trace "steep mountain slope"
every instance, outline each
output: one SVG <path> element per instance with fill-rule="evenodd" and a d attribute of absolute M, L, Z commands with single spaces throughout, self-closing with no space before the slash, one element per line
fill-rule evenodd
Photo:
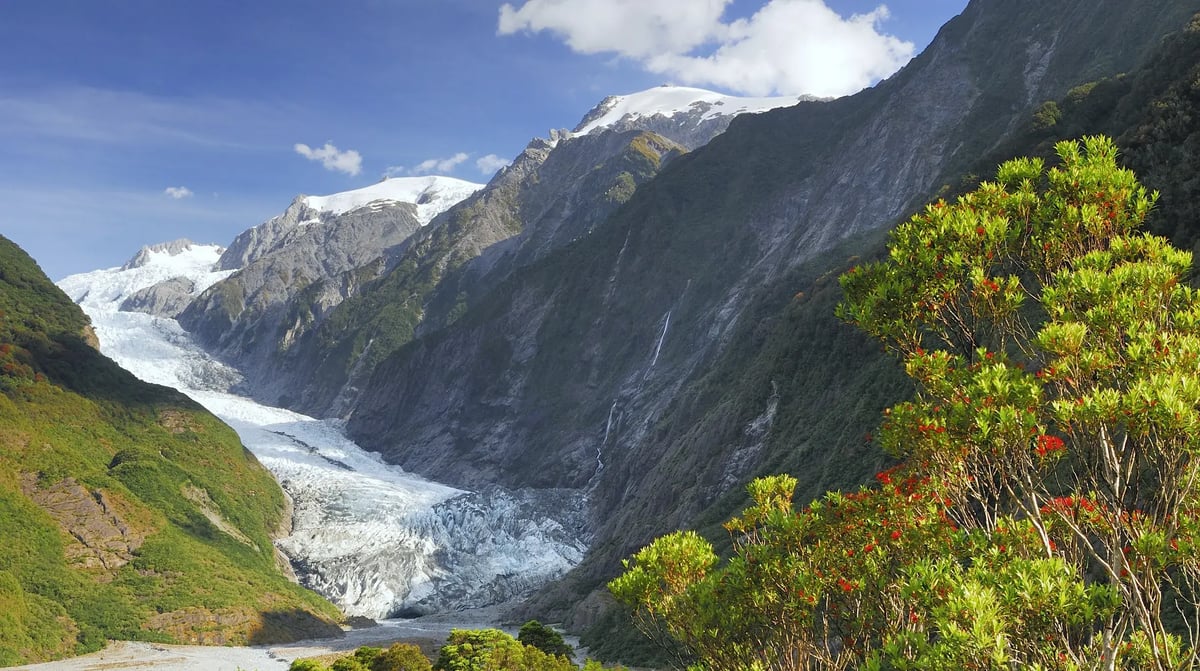
<path fill-rule="evenodd" d="M 851 488 L 864 481 L 885 457 L 868 437 L 880 420 L 879 408 L 904 397 L 910 390 L 893 360 L 879 352 L 871 341 L 832 317 L 834 306 L 842 297 L 834 276 L 858 263 L 854 250 L 866 257 L 883 254 L 882 238 L 877 233 L 849 242 L 840 250 L 801 266 L 758 294 L 721 357 L 694 383 L 689 385 L 659 422 L 660 429 L 650 447 L 668 461 L 687 463 L 690 454 L 728 454 L 727 441 L 752 447 L 730 452 L 757 457 L 748 477 L 787 471 L 799 478 L 798 500 L 814 496 L 826 488 Z M 1161 198 L 1148 223 L 1151 230 L 1170 236 L 1176 245 L 1189 248 L 1200 235 L 1200 221 L 1194 206 L 1200 187 L 1194 168 L 1200 156 L 1200 120 L 1191 113 L 1200 94 L 1200 20 L 1193 19 L 1189 28 L 1166 39 L 1140 69 L 1076 88 L 1054 104 L 1054 123 L 1047 124 L 1041 105 L 998 150 L 980 159 L 960 186 L 941 190 L 968 189 L 1005 159 L 1025 155 L 1049 155 L 1055 141 L 1098 132 L 1117 136 L 1123 160 L 1149 187 L 1161 190 Z M 592 555 L 572 576 L 527 606 L 531 613 L 559 612 L 618 571 L 620 554 L 600 550 Z M 591 625 L 585 640 L 594 653 L 617 659 L 648 643 L 623 636 L 618 614 L 604 610 L 605 597 L 593 593 L 588 605 L 576 610 L 576 626 Z M 703 527 L 718 544 L 728 543 L 728 535 L 717 525 L 746 502 L 736 488 L 719 497 L 688 525 Z M 649 499 L 630 505 L 614 523 L 621 529 L 637 529 L 660 511 L 661 502 Z M 705 473 L 704 487 L 720 491 L 725 462 L 693 466 L 686 474 Z M 755 445 L 757 418 L 764 402 L 775 411 L 770 433 Z"/>
<path fill-rule="evenodd" d="M 1111 1 L 1053 3 L 976 1 L 945 27 L 928 50 L 892 79 L 853 97 L 743 117 L 706 146 L 675 161 L 588 236 L 515 272 L 447 328 L 414 341 L 378 365 L 348 423 L 353 437 L 408 468 L 455 483 L 497 481 L 510 486 L 572 486 L 588 494 L 598 530 L 592 558 L 577 574 L 579 591 L 570 598 L 547 598 L 541 605 L 562 607 L 598 585 L 622 555 L 669 527 L 691 521 L 723 497 L 737 497 L 742 482 L 763 467 L 787 467 L 803 475 L 802 499 L 833 485 L 863 481 L 878 461 L 845 457 L 864 445 L 864 430 L 900 383 L 820 365 L 831 352 L 841 364 L 864 358 L 870 347 L 824 318 L 804 347 L 817 348 L 797 361 L 773 328 L 782 321 L 807 330 L 806 305 L 833 307 L 824 273 L 864 246 L 837 247 L 842 240 L 886 228 L 1015 132 L 1039 102 L 1060 97 L 1081 81 L 1137 66 L 1170 28 L 1182 26 L 1196 2 L 1132 3 Z M 830 402 L 799 407 L 797 392 L 818 384 Z M 794 441 L 792 459 L 766 448 L 782 435 Z M 732 362 L 770 368 L 747 383 Z M 778 362 L 748 354 L 749 343 L 776 351 Z M 780 314 L 798 288 L 809 298 Z M 1095 45 L 1120 41 L 1120 47 L 1100 53 Z M 725 396 L 723 383 L 736 384 L 737 396 Z M 586 605 L 575 624 L 586 623 Z"/>
<path fill-rule="evenodd" d="M 665 85 L 632 94 L 607 97 L 587 114 L 571 132 L 577 136 L 611 129 L 616 131 L 643 130 L 653 132 L 669 138 L 690 150 L 700 147 L 725 130 L 736 116 L 747 113 L 756 113 L 793 105 L 800 101 L 817 99 L 811 96 L 752 98 L 735 97 L 695 88 Z"/>
<path fill-rule="evenodd" d="M 356 292 L 360 283 L 372 277 L 364 267 L 378 261 L 386 250 L 401 243 L 443 211 L 479 189 L 481 185 L 444 177 L 391 178 L 364 188 L 323 197 L 300 196 L 280 215 L 239 235 L 222 254 L 216 266 L 233 274 L 196 297 L 178 315 L 179 321 L 209 349 L 257 379 L 270 358 L 328 310 Z M 162 297 L 175 295 L 179 288 L 169 283 L 150 289 L 139 304 L 174 305 L 178 303 Z M 303 313 L 291 309 L 294 297 L 304 294 Z M 341 282 L 326 282 L 327 278 L 340 278 Z"/>
<path fill-rule="evenodd" d="M 171 390 L 142 383 L 96 351 L 88 320 L 20 248 L 0 237 L 0 467 L 0 528 L 5 529 L 0 551 L 0 665 L 43 660 L 96 649 L 112 638 L 216 643 L 265 642 L 339 633 L 333 606 L 287 580 L 279 565 L 271 537 L 286 523 L 284 496 L 268 473 L 242 446 L 231 430 L 187 398 Z"/>
<path fill-rule="evenodd" d="M 313 414 L 340 414 L 355 399 L 357 389 L 375 365 L 426 327 L 425 323 L 442 324 L 453 320 L 511 266 L 558 247 L 587 232 L 683 150 L 678 145 L 656 134 L 632 131 L 622 133 L 605 132 L 574 138 L 556 136 L 549 141 L 536 140 L 484 189 L 444 213 L 379 264 L 388 267 L 384 276 L 333 310 L 280 353 L 269 368 L 277 372 L 274 382 L 265 379 L 253 392 L 266 399 Z M 306 307 L 298 302 L 292 309 L 302 314 Z M 337 277 L 325 283 L 346 283 Z"/>
<path fill-rule="evenodd" d="M 565 482 L 579 487 L 596 468 L 594 454 L 615 443 L 639 444 L 646 422 L 658 415 L 685 379 L 723 346 L 754 288 L 850 235 L 886 226 L 937 188 L 941 174 L 978 157 L 977 146 L 994 146 L 1023 116 L 1018 101 L 1039 101 L 1064 92 L 1071 72 L 1080 72 L 1079 52 L 1110 35 L 1154 34 L 1163 13 L 1173 13 L 1181 24 L 1190 3 L 1175 3 L 1152 17 L 1127 3 L 1061 3 L 1015 8 L 1010 3 L 976 2 L 944 29 L 931 47 L 895 78 L 852 97 L 743 117 L 705 147 L 677 160 L 591 235 L 503 283 L 455 328 L 415 344 L 380 366 L 348 425 L 354 435 L 411 468 L 454 480 L 501 459 L 510 465 L 489 473 L 512 485 L 541 482 L 551 473 L 572 473 Z M 1075 34 L 1064 27 L 1095 25 L 1094 34 Z M 625 417 L 614 434 L 609 415 Z M 1015 87 L 996 89 L 995 81 L 1010 81 Z M 1105 13 L 1104 23 L 1087 20 Z"/>
<path fill-rule="evenodd" d="M 247 391 L 264 402 L 287 405 L 310 414 L 344 414 L 374 365 L 416 334 L 446 325 L 506 275 L 587 232 L 629 197 L 635 189 L 683 151 L 702 145 L 726 129 L 733 117 L 795 103 L 797 98 L 739 98 L 691 88 L 666 86 L 628 95 L 608 97 L 587 115 L 574 132 L 552 131 L 549 140 L 536 139 L 482 191 L 445 213 L 416 235 L 351 268 L 317 267 L 310 263 L 298 276 L 295 267 L 251 261 L 245 250 L 270 249 L 273 258 L 297 256 L 295 222 L 311 215 L 301 211 L 312 199 L 299 199 L 287 215 L 239 236 L 222 259 L 222 268 L 251 264 L 188 307 L 179 320 L 211 350 L 249 374 Z M 170 305 L 155 289 L 140 304 Z M 178 287 L 163 285 L 164 293 L 178 292 Z M 245 284 L 259 295 L 248 297 Z M 330 224 L 346 226 L 340 218 Z"/>

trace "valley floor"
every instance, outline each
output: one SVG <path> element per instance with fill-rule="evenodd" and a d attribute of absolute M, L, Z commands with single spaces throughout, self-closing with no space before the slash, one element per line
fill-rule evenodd
<path fill-rule="evenodd" d="M 499 609 L 490 608 L 405 620 L 380 621 L 379 626 L 348 631 L 344 638 L 311 640 L 279 645 L 243 647 L 195 646 L 122 641 L 113 642 L 102 651 L 64 660 L 11 668 L 26 671 L 179 671 L 284 671 L 296 659 L 348 652 L 365 645 L 385 647 L 395 642 L 407 642 L 419 645 L 429 654 L 433 654 L 445 641 L 452 629 L 493 627 L 499 614 Z M 512 634 L 518 633 L 515 628 L 504 628 Z"/>

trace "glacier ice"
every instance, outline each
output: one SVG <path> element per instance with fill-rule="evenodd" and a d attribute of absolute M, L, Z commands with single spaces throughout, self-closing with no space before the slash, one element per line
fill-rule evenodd
<path fill-rule="evenodd" d="M 482 607 L 510 601 L 561 575 L 581 561 L 586 548 L 583 501 L 578 492 L 549 490 L 467 492 L 421 478 L 388 464 L 346 439 L 337 420 L 319 420 L 231 394 L 242 375 L 208 356 L 174 320 L 117 309 L 126 296 L 175 275 L 190 278 L 199 292 L 228 273 L 210 271 L 219 252 L 215 246 L 193 245 L 185 249 L 152 254 L 142 266 L 102 270 L 71 276 L 58 283 L 90 316 L 104 353 L 145 381 L 174 387 L 195 399 L 235 429 L 245 444 L 275 476 L 295 503 L 292 532 L 276 544 L 291 559 L 301 582 L 330 599 L 348 615 L 384 618 Z"/>

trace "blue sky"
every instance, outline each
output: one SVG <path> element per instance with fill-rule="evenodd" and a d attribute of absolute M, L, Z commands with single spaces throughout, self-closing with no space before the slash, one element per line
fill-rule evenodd
<path fill-rule="evenodd" d="M 927 45 L 941 25 L 964 8 L 967 0 L 900 0 L 886 3 L 851 0 L 622 0 L 254 0 L 110 0 L 3 0 L 0 11 L 0 232 L 29 250 L 51 277 L 120 264 L 143 244 L 182 238 L 226 244 L 239 232 L 281 212 L 298 193 L 326 194 L 364 186 L 386 175 L 434 171 L 484 183 L 500 159 L 508 159 L 551 128 L 570 128 L 606 94 L 633 92 L 668 82 L 748 95 L 850 92 L 886 74 Z"/>

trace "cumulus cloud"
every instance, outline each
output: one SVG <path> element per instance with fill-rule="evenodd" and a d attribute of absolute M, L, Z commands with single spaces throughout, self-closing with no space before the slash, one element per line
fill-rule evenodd
<path fill-rule="evenodd" d="M 751 17 L 726 22 L 722 17 L 731 0 L 690 0 L 684 12 L 676 0 L 527 0 L 518 8 L 506 3 L 500 10 L 498 33 L 505 35 L 523 31 L 534 33 L 548 30 L 578 53 L 612 53 L 635 60 L 647 71 L 668 76 L 681 83 L 716 86 L 750 95 L 799 95 L 837 96 L 852 93 L 896 71 L 912 57 L 915 45 L 881 32 L 881 25 L 890 15 L 884 4 L 869 12 L 844 18 L 820 0 L 769 0 Z"/>
<path fill-rule="evenodd" d="M 362 157 L 356 150 L 341 151 L 331 143 L 327 142 L 324 146 L 316 149 L 302 143 L 296 143 L 293 148 L 297 153 L 312 161 L 319 161 L 327 170 L 342 172 L 353 177 L 361 172 Z"/>
<path fill-rule="evenodd" d="M 502 168 L 506 167 L 510 161 L 495 154 L 489 154 L 474 161 L 476 166 L 483 175 L 491 175 Z"/>
<path fill-rule="evenodd" d="M 401 166 L 392 166 L 387 168 L 384 175 L 390 177 L 404 175 L 446 174 L 452 172 L 456 167 L 469 159 L 470 155 L 464 152 L 459 152 L 447 158 L 431 158 L 423 161 L 414 167 L 408 168 Z"/>
<path fill-rule="evenodd" d="M 685 11 L 680 0 L 526 0 L 519 9 L 507 3 L 501 7 L 498 31 L 502 36 L 520 31 L 538 32 L 544 30 L 560 35 L 573 50 L 582 53 L 614 52 L 634 58 L 648 58 L 664 53 L 685 53 L 716 38 L 724 28 L 720 19 L 731 0 L 688 0 Z"/>
<path fill-rule="evenodd" d="M 172 186 L 164 189 L 164 194 L 173 199 L 177 200 L 191 197 L 194 195 L 192 191 L 185 186 L 180 186 L 176 187 Z"/>

